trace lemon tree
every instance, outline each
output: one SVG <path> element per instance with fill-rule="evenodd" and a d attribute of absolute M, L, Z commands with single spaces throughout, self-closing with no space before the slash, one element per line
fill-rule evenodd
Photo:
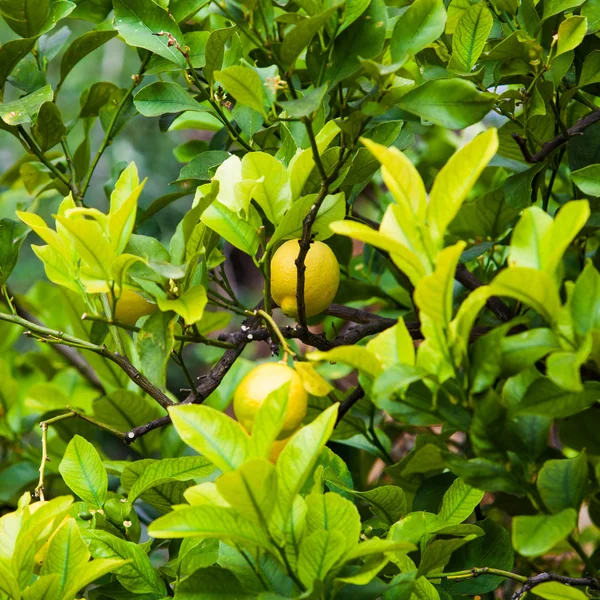
<path fill-rule="evenodd" d="M 0 0 L 0 600 L 212 599 L 271 600 L 446 600 L 531 597 L 578 600 L 600 596 L 600 272 L 600 0 L 361 0 L 276 2 L 272 0 Z"/>

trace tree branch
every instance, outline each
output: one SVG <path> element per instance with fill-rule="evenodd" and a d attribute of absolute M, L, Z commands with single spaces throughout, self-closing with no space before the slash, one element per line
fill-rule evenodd
<path fill-rule="evenodd" d="M 570 137 L 577 135 L 581 135 L 586 128 L 592 125 L 600 120 L 600 109 L 590 113 L 581 119 L 573 126 L 567 130 L 568 135 L 562 133 L 550 141 L 544 144 L 541 150 L 532 155 L 528 152 L 525 139 L 516 133 L 511 134 L 513 138 L 518 145 L 526 162 L 531 163 L 541 162 L 558 147 L 567 142 Z"/>
<path fill-rule="evenodd" d="M 365 393 L 362 387 L 359 385 L 340 403 L 338 410 L 338 414 L 335 426 L 337 426 L 344 417 L 358 401 L 364 397 Z"/>
<path fill-rule="evenodd" d="M 536 586 L 548 582 L 556 582 L 575 587 L 589 587 L 595 590 L 600 590 L 600 582 L 596 579 L 592 577 L 580 577 L 580 578 L 564 576 L 552 573 L 542 573 L 528 578 L 521 589 L 516 591 L 510 600 L 519 600 Z"/>

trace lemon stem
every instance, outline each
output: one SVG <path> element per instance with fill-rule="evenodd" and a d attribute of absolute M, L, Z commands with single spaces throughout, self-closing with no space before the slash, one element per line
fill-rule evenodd
<path fill-rule="evenodd" d="M 290 347 L 283 335 L 281 331 L 273 319 L 266 311 L 260 309 L 255 311 L 255 314 L 262 317 L 270 326 L 275 333 L 283 349 L 283 362 L 287 362 L 288 356 L 295 357 L 295 353 Z"/>

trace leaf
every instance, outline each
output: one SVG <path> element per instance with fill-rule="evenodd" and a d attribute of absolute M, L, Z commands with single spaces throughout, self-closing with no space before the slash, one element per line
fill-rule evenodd
<path fill-rule="evenodd" d="M 252 521 L 236 513 L 231 509 L 226 507 L 203 504 L 179 509 L 161 517 L 153 522 L 149 527 L 148 532 L 150 536 L 158 538 L 180 538 L 193 537 L 216 538 L 226 541 L 257 547 L 273 552 L 274 550 L 264 530 Z"/>
<path fill-rule="evenodd" d="M 375 354 L 366 348 L 361 346 L 339 346 L 327 351 L 312 351 L 306 355 L 307 360 L 316 361 L 341 362 L 350 366 L 372 377 L 376 377 L 382 372 L 382 366 Z"/>
<path fill-rule="evenodd" d="M 342 534 L 341 545 L 346 553 L 356 547 L 360 539 L 361 525 L 360 515 L 354 504 L 337 493 L 328 492 L 324 494 L 318 493 L 309 494 L 306 498 L 307 509 L 305 529 L 305 535 L 310 535 L 316 531 L 337 531 Z"/>
<path fill-rule="evenodd" d="M 248 460 L 235 470 L 225 473 L 216 480 L 216 488 L 224 500 L 230 504 L 237 513 L 257 523 L 265 530 L 275 503 L 277 494 L 277 479 L 274 466 L 265 458 L 253 458 Z"/>
<path fill-rule="evenodd" d="M 207 406 L 193 405 L 181 405 L 168 408 L 174 425 L 182 440 L 213 463 L 221 471 L 226 472 L 237 469 L 249 456 L 249 437 L 240 424 L 221 412 Z"/>
<path fill-rule="evenodd" d="M 600 50 L 595 50 L 586 56 L 582 66 L 579 78 L 579 87 L 584 87 L 588 85 L 600 82 Z M 0 48 L 0 58 L 2 55 L 2 51 Z M 4 48 L 9 44 L 5 44 L 2 48 Z"/>
<path fill-rule="evenodd" d="M 297 239 L 302 235 L 303 222 L 315 201 L 316 195 L 312 194 L 295 201 L 280 221 L 267 245 L 268 249 L 273 248 L 279 242 L 290 239 Z M 311 231 L 315 240 L 326 240 L 334 234 L 328 225 L 344 218 L 346 209 L 344 193 L 328 194 L 321 204 Z"/>
<path fill-rule="evenodd" d="M 492 108 L 496 98 L 495 94 L 484 92 L 479 92 L 475 85 L 465 80 L 453 78 L 454 79 L 438 79 L 429 81 L 409 92 L 400 99 L 398 106 L 402 109 L 417 115 L 423 119 L 438 125 L 452 129 L 461 129 L 480 121 Z"/>
<path fill-rule="evenodd" d="M 475 533 L 461 538 L 457 538 L 446 540 L 435 540 L 429 544 L 422 555 L 418 570 L 417 577 L 433 572 L 438 573 L 444 570 L 450 559 L 453 552 L 476 538 Z"/>
<path fill-rule="evenodd" d="M 573 181 L 582 192 L 591 196 L 600 196 L 600 164 L 591 164 L 581 169 L 571 172 L 571 177 Z M 597 52 L 600 59 L 600 51 Z M 600 68 L 600 60 L 599 62 L 599 70 Z"/>
<path fill-rule="evenodd" d="M 46 151 L 58 144 L 66 133 L 66 128 L 64 124 L 59 110 L 55 103 L 48 101 L 41 106 L 35 123 L 32 128 L 32 133 L 42 151 Z"/>
<path fill-rule="evenodd" d="M 58 469 L 68 487 L 80 498 L 89 504 L 101 508 L 106 500 L 108 481 L 106 470 L 97 451 L 92 444 L 79 435 L 75 435 L 68 444 Z"/>
<path fill-rule="evenodd" d="M 65 79 L 78 62 L 79 62 L 89 54 L 118 35 L 118 32 L 113 30 L 92 30 L 76 38 L 69 46 L 63 55 L 60 67 L 60 80 L 58 86 L 60 88 Z"/>
<path fill-rule="evenodd" d="M 156 33 L 170 33 L 181 47 L 185 46 L 183 35 L 176 22 L 168 12 L 153 2 L 145 0 L 113 0 L 115 26 L 128 45 L 144 48 L 178 65 L 182 68 L 186 67 L 185 58 L 175 45 L 170 45 L 168 35 L 157 36 Z"/>
<path fill-rule="evenodd" d="M 431 191 L 430 200 L 427 210 L 428 222 L 431 227 L 433 240 L 441 247 L 447 227 L 453 221 L 461 206 L 482 172 L 497 151 L 498 145 L 497 133 L 495 129 L 491 129 L 477 137 L 457 151 L 453 155 L 437 175 Z"/>
<path fill-rule="evenodd" d="M 169 481 L 189 481 L 196 478 L 205 477 L 214 471 L 214 467 L 210 461 L 204 457 L 200 456 L 186 456 L 178 458 L 167 458 L 155 461 L 145 468 L 128 492 L 128 501 L 132 503 L 145 492 L 150 489 Z"/>
<path fill-rule="evenodd" d="M 262 224 L 259 216 L 257 212 L 251 210 L 247 219 L 242 219 L 232 210 L 220 202 L 216 200 L 205 210 L 201 217 L 201 221 L 208 227 L 220 235 L 227 241 L 234 246 L 249 255 L 255 257 L 259 248 L 259 243 L 258 230 Z"/>
<path fill-rule="evenodd" d="M 291 191 L 287 169 L 282 163 L 272 156 L 263 152 L 252 152 L 245 155 L 241 164 L 243 179 L 257 181 L 252 191 L 252 196 L 263 210 L 267 218 L 271 223 L 276 224 L 280 222 L 284 214 L 289 208 L 291 204 Z"/>
<path fill-rule="evenodd" d="M 214 566 L 197 569 L 190 575 L 181 580 L 177 586 L 177 592 L 176 596 L 177 600 L 199 600 L 199 594 L 201 594 L 203 600 L 218 600 L 230 598 L 234 598 L 237 600 L 252 600 L 256 598 L 255 592 L 248 591 L 238 580 L 232 572 L 220 567 Z"/>
<path fill-rule="evenodd" d="M 526 414 L 549 415 L 555 418 L 566 418 L 588 408 L 600 399 L 600 388 L 593 382 L 588 382 L 582 392 L 563 389 L 547 378 L 537 379 L 532 383 L 515 409 L 516 414 Z"/>
<path fill-rule="evenodd" d="M 503 526 L 488 518 L 483 521 L 478 521 L 476 525 L 483 529 L 485 535 L 477 538 L 464 547 L 455 551 L 448 564 L 447 569 L 450 573 L 456 570 L 485 566 L 503 570 L 511 571 L 514 563 L 514 556 L 509 533 Z M 476 578 L 461 581 L 447 579 L 443 584 L 444 588 L 453 595 L 485 594 L 495 590 L 504 580 L 498 576 L 484 574 Z"/>
<path fill-rule="evenodd" d="M 277 101 L 291 118 L 299 118 L 310 115 L 318 111 L 321 107 L 328 88 L 327 84 L 323 84 L 322 86 L 312 90 L 304 92 L 304 95 L 294 100 Z"/>
<path fill-rule="evenodd" d="M 96 559 L 87 564 L 84 571 L 79 570 L 75 574 L 63 596 L 63 600 L 75 598 L 79 591 L 100 578 L 109 573 L 116 573 L 122 566 L 126 565 L 127 561 L 116 559 Z M 50 600 L 45 597 L 38 600 Z"/>
<path fill-rule="evenodd" d="M 39 35 L 50 13 L 50 0 L 0 0 L 0 13 L 6 22 L 13 31 L 22 37 L 27 38 Z"/>
<path fill-rule="evenodd" d="M 453 58 L 465 72 L 471 72 L 482 53 L 493 25 L 493 18 L 488 8 L 483 3 L 478 3 L 471 6 L 463 13 L 458 22 L 452 38 L 452 42 Z"/>
<path fill-rule="evenodd" d="M 134 104 L 137 110 L 143 115 L 147 117 L 159 116 L 163 114 L 180 112 L 185 111 L 193 111 L 204 112 L 208 109 L 198 102 L 179 84 L 171 82 L 156 81 L 140 89 L 134 96 Z"/>
<path fill-rule="evenodd" d="M 8 77 L 21 60 L 29 54 L 35 45 L 37 38 L 32 38 L 18 39 L 8 41 L 0 46 L 0 91 L 3 90 Z"/>
<path fill-rule="evenodd" d="M 341 558 L 344 552 L 344 539 L 342 534 L 337 531 L 317 531 L 310 535 L 303 538 L 300 544 L 297 569 L 298 575 L 303 584 L 309 588 L 312 587 L 315 581 L 324 581 L 326 576 L 332 568 Z"/>
<path fill-rule="evenodd" d="M 139 545 L 119 538 L 106 531 L 89 529 L 84 529 L 81 534 L 88 545 L 91 553 L 95 560 L 102 559 L 121 559 L 129 561 L 114 571 L 117 578 L 123 587 L 131 592 L 156 594 L 163 595 L 167 593 L 164 582 L 152 565 L 149 558 Z"/>
<path fill-rule="evenodd" d="M 466 484 L 460 479 L 456 479 L 444 495 L 438 518 L 446 526 L 462 523 L 471 515 L 475 508 L 481 501 L 484 495 L 483 491 L 472 487 Z"/>
<path fill-rule="evenodd" d="M 207 182 L 211 180 L 214 174 L 213 170 L 230 157 L 230 153 L 219 150 L 209 150 L 198 155 L 191 160 L 189 164 L 182 168 L 177 182 L 190 179 L 194 179 Z"/>
<path fill-rule="evenodd" d="M 550 460 L 546 461 L 539 473 L 536 483 L 539 492 L 547 508 L 553 512 L 558 512 L 567 508 L 573 508 L 578 510 L 586 492 L 588 477 L 588 468 L 587 457 L 585 451 L 573 459 Z"/>
<path fill-rule="evenodd" d="M 583 40 L 587 32 L 587 18 L 582 16 L 573 16 L 564 20 L 560 25 L 558 31 L 558 39 L 556 57 L 570 51 L 575 49 Z"/>
<path fill-rule="evenodd" d="M 20 248 L 28 233 L 28 228 L 21 223 L 5 218 L 0 220 L 0 285 L 5 285 L 18 261 Z"/>
<path fill-rule="evenodd" d="M 284 421 L 286 416 L 289 397 L 289 382 L 270 393 L 269 393 L 256 412 L 253 427 L 253 432 L 249 442 L 251 455 L 260 457 L 269 458 L 273 444 L 278 437 L 283 427 Z"/>
<path fill-rule="evenodd" d="M 280 48 L 279 52 L 282 63 L 285 67 L 293 67 L 295 62 L 302 52 L 309 44 L 314 35 L 325 25 L 330 17 L 336 12 L 340 5 L 336 4 L 321 11 L 316 15 L 301 21 L 290 30 L 286 34 Z"/>
<path fill-rule="evenodd" d="M 338 410 L 338 405 L 334 404 L 321 413 L 316 419 L 293 435 L 280 454 L 276 464 L 278 487 L 277 502 L 273 517 L 281 530 L 287 521 L 295 499 L 313 468 L 321 452 L 332 433 Z"/>
<path fill-rule="evenodd" d="M 543 21 L 553 16 L 561 13 L 565 11 L 579 6 L 584 3 L 585 0 L 548 0 L 544 3 L 543 10 Z"/>
<path fill-rule="evenodd" d="M 446 11 L 442 0 L 415 0 L 398 20 L 393 31 L 390 48 L 392 63 L 401 66 L 443 34 L 446 21 Z"/>
<path fill-rule="evenodd" d="M 581 590 L 573 587 L 569 585 L 557 582 L 546 582 L 535 586 L 535 595 L 546 600 L 585 600 L 589 597 Z"/>
<path fill-rule="evenodd" d="M 577 513 L 573 508 L 569 508 L 553 515 L 515 516 L 512 521 L 512 535 L 514 548 L 523 556 L 534 557 L 547 553 L 557 544 L 566 538 L 576 526 Z"/>
<path fill-rule="evenodd" d="M 16 126 L 34 121 L 42 105 L 46 102 L 51 102 L 53 98 L 53 93 L 51 85 L 47 85 L 27 95 L 11 102 L 0 104 L 0 117 L 7 125 Z"/>
<path fill-rule="evenodd" d="M 183 318 L 187 326 L 191 325 L 201 320 L 203 316 L 205 307 L 207 303 L 207 297 L 205 288 L 201 285 L 195 285 L 184 292 L 177 299 L 164 299 L 160 297 L 157 298 L 157 303 L 161 311 L 173 311 Z"/>
<path fill-rule="evenodd" d="M 264 94 L 263 85 L 257 72 L 252 69 L 247 67 L 234 65 L 221 71 L 215 71 L 213 74 L 214 79 L 222 84 L 226 91 L 234 97 L 239 102 L 251 108 L 264 115 L 265 111 L 263 106 Z"/>
<path fill-rule="evenodd" d="M 52 536 L 45 559 L 40 572 L 42 576 L 54 574 L 58 576 L 58 597 L 62 597 L 64 590 L 70 586 L 77 575 L 78 571 L 85 567 L 90 557 L 88 549 L 80 534 L 79 528 L 74 518 L 69 518 L 64 523 Z"/>
<path fill-rule="evenodd" d="M 59 592 L 59 580 L 58 575 L 48 575 L 40 577 L 33 583 L 26 588 L 23 594 L 24 600 L 49 600 L 58 596 Z M 16 595 L 12 596 L 8 595 L 12 598 L 17 597 Z M 0 565 L 0 574 L 2 569 Z M 0 579 L 0 587 L 2 583 Z"/>

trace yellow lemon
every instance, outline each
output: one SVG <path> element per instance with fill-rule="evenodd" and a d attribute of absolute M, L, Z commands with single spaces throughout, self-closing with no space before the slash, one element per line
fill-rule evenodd
<path fill-rule="evenodd" d="M 339 284 L 339 264 L 332 250 L 324 243 L 316 241 L 311 244 L 305 260 L 305 297 L 306 317 L 319 314 L 328 308 L 332 302 L 337 292 Z M 297 317 L 297 301 L 296 297 L 297 281 L 297 272 L 295 261 L 299 252 L 299 240 L 290 240 L 281 245 L 273 256 L 271 263 L 271 293 L 273 298 L 287 316 L 292 317 Z"/>
<path fill-rule="evenodd" d="M 279 456 L 284 448 L 296 432 L 296 429 L 290 436 L 280 440 L 276 440 L 273 444 L 270 451 L 269 460 L 274 464 L 276 463 Z"/>
<path fill-rule="evenodd" d="M 128 289 L 123 289 L 116 305 L 115 314 L 115 321 L 129 325 L 135 325 L 138 319 L 143 316 L 151 314 L 157 310 L 156 304 L 151 303 L 138 293 Z"/>
<path fill-rule="evenodd" d="M 235 415 L 244 428 L 251 434 L 256 413 L 269 394 L 289 382 L 289 390 L 287 410 L 279 439 L 283 439 L 287 437 L 298 428 L 306 414 L 307 410 L 308 395 L 304 388 L 302 380 L 295 370 L 282 363 L 264 363 L 251 370 L 239 384 L 234 394 L 233 406 Z"/>

